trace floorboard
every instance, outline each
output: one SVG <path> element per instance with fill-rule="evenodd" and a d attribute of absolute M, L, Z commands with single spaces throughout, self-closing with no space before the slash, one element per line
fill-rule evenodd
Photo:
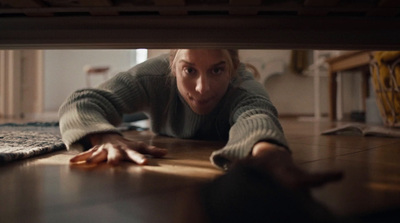
<path fill-rule="evenodd" d="M 147 167 L 124 162 L 121 166 L 113 167 L 103 164 L 97 166 L 83 165 L 70 165 L 68 161 L 77 151 L 64 151 L 6 164 L 0 166 L 0 222 L 69 222 L 77 219 L 102 222 L 188 222 L 188 218 L 193 222 L 201 222 L 201 211 L 194 208 L 197 189 L 225 173 L 209 163 L 209 156 L 212 151 L 221 147 L 224 143 L 176 139 L 156 136 L 147 132 L 128 132 L 127 137 L 144 141 L 151 144 L 164 147 L 170 151 L 164 159 L 153 159 Z M 315 172 L 327 170 L 343 170 L 345 174 L 344 180 L 311 190 L 312 196 L 336 215 L 341 217 L 356 216 L 388 210 L 400 207 L 400 138 L 365 137 L 361 136 L 339 135 L 322 136 L 319 132 L 343 123 L 300 121 L 294 118 L 281 120 L 296 163 L 306 170 Z"/>

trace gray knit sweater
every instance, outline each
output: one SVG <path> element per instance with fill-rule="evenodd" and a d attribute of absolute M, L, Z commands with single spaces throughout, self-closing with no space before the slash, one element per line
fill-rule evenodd
<path fill-rule="evenodd" d="M 254 144 L 260 141 L 269 141 L 288 148 L 281 126 L 277 118 L 277 113 L 262 85 L 254 79 L 252 74 L 246 70 L 242 63 L 238 70 L 238 77 L 231 81 L 227 92 L 218 105 L 209 115 L 199 115 L 193 112 L 178 92 L 175 79 L 170 73 L 169 61 L 166 54 L 149 60 L 115 76 L 95 89 L 84 89 L 75 92 L 66 100 L 59 110 L 60 120 L 60 128 L 63 140 L 68 148 L 81 143 L 87 134 L 103 132 L 114 132 L 119 133 L 116 126 L 120 124 L 124 113 L 145 112 L 150 118 L 152 131 L 157 134 L 180 138 L 206 139 L 213 140 L 227 140 L 227 144 L 219 150 L 213 152 L 210 158 L 212 163 L 224 169 L 229 168 L 230 164 L 249 155 Z"/>

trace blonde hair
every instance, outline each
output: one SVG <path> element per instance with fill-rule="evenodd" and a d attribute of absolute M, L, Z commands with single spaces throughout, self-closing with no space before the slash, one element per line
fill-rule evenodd
<path fill-rule="evenodd" d="M 221 51 L 224 57 L 226 58 L 229 72 L 232 78 L 235 77 L 236 77 L 237 72 L 236 72 L 238 68 L 240 63 L 238 50 L 232 49 L 221 49 Z M 177 57 L 178 51 L 181 49 L 171 49 L 170 52 L 169 58 L 171 71 L 174 76 L 175 74 L 175 70 L 177 61 Z"/>
<path fill-rule="evenodd" d="M 231 78 L 233 78 L 237 76 L 237 70 L 240 64 L 239 53 L 237 49 L 221 49 L 222 52 L 224 56 L 227 60 L 229 72 L 230 72 Z M 175 67 L 177 61 L 177 57 L 178 51 L 181 49 L 171 49 L 170 52 L 169 56 L 170 68 L 173 76 L 174 74 L 175 76 Z M 257 80 L 260 79 L 260 74 L 256 67 L 251 64 L 247 63 L 245 63 L 245 67 L 250 71 Z"/>

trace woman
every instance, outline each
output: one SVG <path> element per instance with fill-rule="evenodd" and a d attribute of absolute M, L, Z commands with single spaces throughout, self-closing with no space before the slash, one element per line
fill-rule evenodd
<path fill-rule="evenodd" d="M 210 139 L 223 139 L 228 141 L 225 147 L 212 153 L 211 162 L 220 168 L 229 169 L 233 163 L 240 160 L 249 159 L 258 167 L 274 175 L 282 183 L 290 187 L 307 186 L 322 183 L 337 178 L 338 174 L 311 174 L 303 172 L 293 164 L 281 126 L 277 118 L 277 113 L 262 85 L 255 81 L 252 74 L 240 63 L 237 50 L 180 49 L 171 51 L 169 57 L 165 55 L 154 58 L 136 66 L 128 71 L 117 75 L 97 88 L 77 91 L 60 107 L 60 126 L 63 139 L 68 148 L 77 145 L 82 145 L 88 150 L 72 158 L 71 162 L 86 162 L 97 163 L 106 161 L 114 166 L 123 160 L 129 160 L 138 164 L 147 164 L 146 153 L 159 158 L 168 153 L 165 149 L 151 146 L 124 138 L 115 126 L 121 123 L 122 114 L 143 111 L 151 118 L 151 130 L 157 134 L 183 138 Z"/>

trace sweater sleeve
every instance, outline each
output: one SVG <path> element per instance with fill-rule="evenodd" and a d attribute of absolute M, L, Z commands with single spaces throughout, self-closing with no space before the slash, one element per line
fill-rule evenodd
<path fill-rule="evenodd" d="M 73 93 L 60 108 L 59 112 L 60 120 L 60 129 L 63 141 L 69 149 L 71 145 L 80 140 L 89 134 L 104 132 L 109 132 L 120 133 L 115 126 L 120 125 L 122 118 L 122 113 L 135 110 L 137 108 L 130 106 L 132 101 L 136 101 L 135 105 L 143 105 L 144 100 L 139 101 L 136 99 L 140 98 L 143 94 L 138 84 L 134 84 L 133 77 L 127 73 L 120 73 L 96 89 L 85 89 L 79 90 Z"/>
<path fill-rule="evenodd" d="M 62 138 L 68 149 L 77 144 L 86 136 L 93 133 L 108 132 L 120 133 L 116 127 L 122 122 L 122 114 L 140 111 L 146 111 L 150 102 L 149 93 L 146 88 L 151 77 L 147 76 L 160 76 L 160 73 L 168 73 L 169 68 L 163 57 L 148 61 L 135 67 L 127 72 L 123 72 L 118 74 L 95 89 L 85 89 L 74 92 L 64 103 L 59 109 L 60 127 Z"/>
<path fill-rule="evenodd" d="M 264 141 L 270 142 L 284 147 L 289 149 L 283 130 L 277 118 L 278 113 L 269 98 L 263 86 L 252 78 L 248 78 L 243 81 L 233 97 L 235 102 L 232 105 L 230 117 L 232 125 L 229 131 L 229 138 L 227 144 L 223 148 L 212 153 L 210 158 L 212 163 L 220 168 L 227 169 L 236 161 L 247 157 L 251 152 L 253 147 L 257 142 Z"/>

